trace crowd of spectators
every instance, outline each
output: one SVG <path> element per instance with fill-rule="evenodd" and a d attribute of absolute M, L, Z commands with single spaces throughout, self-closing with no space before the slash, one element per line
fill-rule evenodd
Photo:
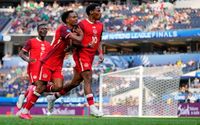
<path fill-rule="evenodd" d="M 199 9 L 193 9 L 189 8 L 183 9 L 174 9 L 174 6 L 170 4 L 170 6 L 164 3 L 154 4 L 144 4 L 140 6 L 129 5 L 125 4 L 124 5 L 116 4 L 110 2 L 107 4 L 102 4 L 102 17 L 101 21 L 105 24 L 104 30 L 107 32 L 125 32 L 132 31 L 136 32 L 147 31 L 168 30 L 175 29 L 182 29 L 195 28 L 200 27 L 199 20 L 200 22 L 200 13 Z M 88 4 L 75 3 L 71 3 L 67 5 L 62 6 L 55 2 L 51 5 L 52 4 L 46 4 L 42 1 L 39 3 L 29 1 L 31 2 L 24 2 L 24 4 L 16 7 L 12 17 L 13 19 L 9 33 L 12 34 L 36 34 L 36 27 L 38 22 L 46 22 L 49 26 L 49 34 L 52 35 L 57 27 L 60 23 L 60 14 L 65 10 L 75 10 L 78 14 L 80 19 L 86 18 L 85 8 Z"/>

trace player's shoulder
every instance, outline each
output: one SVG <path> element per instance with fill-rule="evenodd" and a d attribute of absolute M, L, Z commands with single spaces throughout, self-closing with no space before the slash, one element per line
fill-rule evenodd
<path fill-rule="evenodd" d="M 97 20 L 96 23 L 100 24 L 104 24 L 99 20 Z"/>
<path fill-rule="evenodd" d="M 46 40 L 45 39 L 45 43 L 48 45 L 50 45 L 50 42 Z"/>
<path fill-rule="evenodd" d="M 104 24 L 100 21 L 96 21 L 96 22 L 98 25 L 102 25 Z"/>
<path fill-rule="evenodd" d="M 60 24 L 57 29 L 58 30 L 62 30 L 60 31 L 67 30 L 67 32 L 70 32 L 70 30 L 68 26 L 64 24 Z"/>
<path fill-rule="evenodd" d="M 85 24 L 87 23 L 86 19 L 81 19 L 83 20 L 80 20 L 78 24 L 80 25 Z"/>
<path fill-rule="evenodd" d="M 62 28 L 66 26 L 64 24 L 60 24 L 59 26 L 58 24 L 57 30 Z"/>
<path fill-rule="evenodd" d="M 35 38 L 31 38 L 26 41 L 28 42 L 33 42 L 38 40 Z"/>
<path fill-rule="evenodd" d="M 83 19 L 78 22 L 81 23 L 88 21 L 85 19 Z"/>

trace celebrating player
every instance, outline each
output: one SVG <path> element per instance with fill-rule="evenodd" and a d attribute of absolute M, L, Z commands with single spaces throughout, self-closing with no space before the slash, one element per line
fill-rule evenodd
<path fill-rule="evenodd" d="M 65 49 L 72 43 L 76 45 L 80 45 L 81 47 L 81 41 L 83 37 L 83 33 L 81 29 L 78 27 L 72 32 L 73 29 L 76 24 L 77 26 L 78 18 L 77 14 L 73 11 L 66 11 L 68 12 L 64 12 L 61 16 L 61 18 L 64 24 L 61 24 L 57 29 L 55 33 L 55 35 L 49 51 L 47 55 L 44 56 L 41 60 L 42 64 L 40 70 L 39 76 L 39 80 L 34 83 L 36 83 L 36 87 L 35 89 L 27 99 L 26 105 L 22 111 L 20 115 L 21 118 L 26 119 L 31 119 L 31 117 L 29 113 L 28 113 L 31 108 L 37 100 L 39 97 L 44 91 L 49 92 L 51 91 L 54 92 L 61 90 L 63 86 L 63 81 L 62 68 L 63 62 L 65 55 Z M 49 85 L 46 84 L 50 81 L 54 83 L 55 84 Z"/>
<path fill-rule="evenodd" d="M 103 60 L 103 54 L 100 42 L 103 30 L 103 25 L 99 20 L 101 17 L 101 9 L 99 4 L 93 3 L 95 4 L 91 4 L 86 8 L 86 12 L 88 16 L 88 18 L 81 21 L 79 24 L 84 33 L 82 44 L 85 45 L 91 44 L 93 46 L 89 48 L 84 48 L 76 49 L 73 53 L 73 58 L 76 64 L 75 68 L 74 69 L 74 76 L 72 80 L 69 84 L 65 84 L 63 89 L 59 92 L 47 97 L 48 104 L 48 108 L 49 112 L 52 112 L 54 101 L 61 96 L 65 94 L 77 86 L 83 81 L 84 81 L 84 90 L 87 100 L 88 103 L 90 107 L 90 111 L 91 115 L 93 115 L 97 117 L 99 117 L 103 116 L 103 113 L 98 110 L 94 104 L 94 99 L 91 87 L 92 79 L 92 64 L 96 53 L 98 50 L 99 56 L 99 61 L 102 62 Z"/>
<path fill-rule="evenodd" d="M 18 101 L 16 105 L 18 109 L 21 109 L 25 98 L 27 97 L 28 93 L 30 93 L 30 91 L 33 91 L 34 85 L 34 84 L 38 79 L 38 70 L 40 67 L 40 59 L 48 50 L 50 46 L 50 42 L 47 42 L 45 39 L 47 32 L 47 25 L 43 23 L 42 23 L 37 26 L 38 36 L 39 37 L 33 38 L 28 40 L 22 49 L 19 53 L 19 55 L 24 61 L 28 62 L 27 72 L 29 76 L 29 80 L 31 84 L 28 89 L 25 93 L 21 92 L 20 97 L 19 95 Z"/>

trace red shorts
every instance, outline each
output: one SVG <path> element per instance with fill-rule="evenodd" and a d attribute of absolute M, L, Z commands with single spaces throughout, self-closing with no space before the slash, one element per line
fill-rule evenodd
<path fill-rule="evenodd" d="M 30 84 L 32 84 L 38 80 L 38 76 L 39 72 L 37 71 L 30 71 L 28 72 Z"/>
<path fill-rule="evenodd" d="M 52 81 L 52 79 L 61 78 L 59 79 L 64 79 L 62 72 L 62 67 L 56 67 L 52 68 L 51 66 L 51 68 L 45 64 L 44 63 L 41 67 L 39 75 L 39 80 L 50 82 L 48 81 Z"/>
<path fill-rule="evenodd" d="M 38 80 L 39 71 L 41 66 L 41 62 L 39 61 L 35 61 L 37 62 L 32 62 L 28 64 L 27 71 L 27 72 L 29 76 L 29 80 L 31 85 Z"/>
<path fill-rule="evenodd" d="M 76 71 L 80 73 L 87 70 L 92 70 L 92 65 L 94 57 L 95 56 L 87 56 L 89 55 L 82 53 L 78 53 L 80 54 L 73 54 L 73 58 L 75 63 L 75 67 L 73 67 L 77 70 Z"/>

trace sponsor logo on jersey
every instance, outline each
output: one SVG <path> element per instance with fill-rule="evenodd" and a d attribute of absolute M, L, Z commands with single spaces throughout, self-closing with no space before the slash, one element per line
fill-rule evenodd
<path fill-rule="evenodd" d="M 97 34 L 97 30 L 95 29 L 93 29 L 93 33 L 96 35 Z"/>
<path fill-rule="evenodd" d="M 37 79 L 37 76 L 35 75 L 34 74 L 33 79 Z"/>
<path fill-rule="evenodd" d="M 47 74 L 43 74 L 43 78 L 47 78 L 49 76 Z"/>
<path fill-rule="evenodd" d="M 41 47 L 41 50 L 45 50 L 45 47 Z"/>
<path fill-rule="evenodd" d="M 89 67 L 89 64 L 88 63 L 84 63 L 84 67 Z"/>

